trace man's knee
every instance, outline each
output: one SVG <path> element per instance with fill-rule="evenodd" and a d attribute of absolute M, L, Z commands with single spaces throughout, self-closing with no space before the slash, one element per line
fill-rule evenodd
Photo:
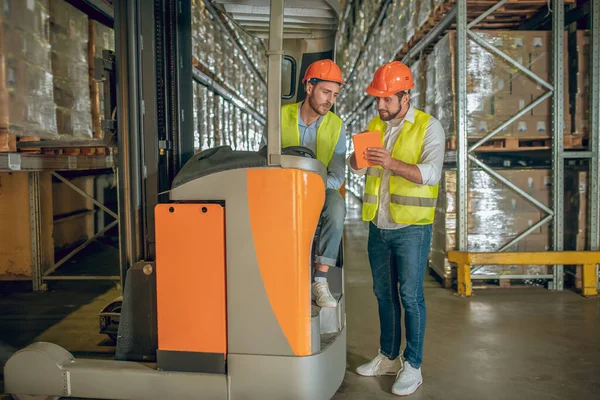
<path fill-rule="evenodd" d="M 346 208 L 344 199 L 341 194 L 337 190 L 333 189 L 327 189 L 326 194 L 325 207 L 325 211 L 328 216 L 333 220 L 338 221 L 344 221 L 346 213 Z"/>

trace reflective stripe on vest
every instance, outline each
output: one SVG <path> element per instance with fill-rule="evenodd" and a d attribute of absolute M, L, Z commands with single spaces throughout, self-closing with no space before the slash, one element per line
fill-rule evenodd
<path fill-rule="evenodd" d="M 417 225 L 425 225 L 433 223 L 438 193 L 438 186 L 418 185 L 394 174 L 390 174 L 389 182 L 390 200 L 390 213 L 393 220 L 398 224 Z M 418 164 L 422 151 L 423 142 L 430 115 L 415 109 L 415 123 L 405 121 L 392 150 L 392 157 L 409 164 Z M 366 180 L 363 198 L 362 218 L 366 221 L 371 221 L 376 217 L 379 204 L 381 179 L 383 175 L 383 169 L 378 166 L 367 168 Z M 381 132 L 382 143 L 387 125 L 378 116 L 369 122 L 368 131 L 377 131 Z"/>
<path fill-rule="evenodd" d="M 316 144 L 316 157 L 327 167 L 332 159 L 342 128 L 342 120 L 332 112 L 328 112 L 322 120 L 317 131 Z M 298 114 L 301 103 L 295 103 L 282 106 L 281 115 L 282 148 L 293 146 L 300 146 L 300 133 L 298 125 Z"/>

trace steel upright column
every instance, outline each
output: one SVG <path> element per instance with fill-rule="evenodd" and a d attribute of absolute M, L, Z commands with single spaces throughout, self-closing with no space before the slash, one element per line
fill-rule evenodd
<path fill-rule="evenodd" d="M 553 232 L 553 251 L 562 251 L 564 243 L 564 144 L 563 140 L 564 128 L 564 28 L 564 0 L 552 0 L 552 21 L 553 69 L 553 120 L 552 129 L 553 139 L 552 143 L 553 189 L 553 209 L 554 213 Z M 553 290 L 562 290 L 564 283 L 563 265 L 555 265 L 554 269 Z"/>
<path fill-rule="evenodd" d="M 457 0 L 457 14 L 456 18 L 457 28 L 457 63 L 456 76 L 458 95 L 458 100 L 456 108 L 457 124 L 457 243 L 459 251 L 468 251 L 467 212 L 468 174 L 467 122 L 467 91 L 466 87 L 467 51 L 467 0 Z"/>
<path fill-rule="evenodd" d="M 175 89 L 172 94 L 173 104 L 173 114 L 177 119 L 174 124 L 177 147 L 175 149 L 177 156 L 176 170 L 172 172 L 172 178 L 194 154 L 193 98 L 192 71 L 192 31 L 191 0 L 180 0 L 176 2 L 169 3 L 174 10 L 174 27 L 171 59 L 174 69 L 173 73 L 174 81 L 171 86 Z"/>
<path fill-rule="evenodd" d="M 139 45 L 137 1 L 115 0 L 115 9 L 116 80 L 117 92 L 118 145 L 119 149 L 118 161 L 119 225 L 121 277 L 124 283 L 127 270 L 142 258 L 142 248 L 140 244 L 140 235 L 144 232 L 140 229 L 141 211 L 141 173 L 140 156 L 139 117 L 141 113 L 138 78 L 139 74 Z"/>
<path fill-rule="evenodd" d="M 589 178 L 590 180 L 590 190 L 589 197 L 590 211 L 589 224 L 590 250 L 595 251 L 600 250 L 600 190 L 599 185 L 600 163 L 600 4 L 596 1 L 591 1 L 590 29 L 591 33 L 590 70 L 591 106 L 590 110 L 591 116 L 591 129 L 589 135 L 589 140 L 591 153 Z M 596 273 L 596 280 L 598 280 L 598 270 Z"/>
<path fill-rule="evenodd" d="M 281 73 L 283 37 L 284 5 L 284 0 L 270 0 L 270 30 L 268 58 L 268 78 L 267 85 L 268 95 L 267 104 L 268 108 L 267 113 L 267 139 L 268 160 L 269 165 L 278 165 L 279 160 L 278 157 L 281 153 L 281 115 L 280 111 L 281 101 Z"/>
<path fill-rule="evenodd" d="M 41 212 L 40 172 L 29 172 L 29 199 L 30 221 L 31 256 L 32 287 L 34 291 L 43 291 L 42 280 L 42 242 L 41 223 L 42 219 Z"/>

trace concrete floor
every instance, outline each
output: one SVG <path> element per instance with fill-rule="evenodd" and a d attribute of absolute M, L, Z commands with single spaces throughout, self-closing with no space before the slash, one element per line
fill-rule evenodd
<path fill-rule="evenodd" d="M 428 276 L 426 283 L 426 297 L 428 316 L 423 370 L 424 384 L 411 399 L 600 399 L 600 299 L 586 299 L 570 291 L 554 293 L 542 288 L 494 290 L 479 290 L 472 299 L 458 298 Z M 41 294 L 0 291 L 0 366 L 11 352 L 33 341 L 52 341 L 67 348 L 77 356 L 106 357 L 114 351 L 113 344 L 97 332 L 97 311 L 119 294 L 113 285 L 101 282 L 53 283 L 49 293 Z M 382 399 L 395 398 L 390 392 L 394 377 L 368 378 L 360 377 L 354 372 L 357 366 L 371 359 L 377 353 L 379 332 L 376 301 L 372 292 L 372 282 L 366 252 L 367 232 L 366 225 L 358 220 L 358 204 L 349 203 L 345 243 L 348 343 L 348 366 L 345 379 L 334 400 Z M 114 251 L 101 248 L 107 257 L 114 257 Z M 79 262 L 92 262 L 100 258 L 93 257 Z"/>

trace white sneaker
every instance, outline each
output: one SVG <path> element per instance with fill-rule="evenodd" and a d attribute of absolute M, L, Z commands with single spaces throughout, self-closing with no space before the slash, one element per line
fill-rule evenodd
<path fill-rule="evenodd" d="M 419 386 L 423 383 L 421 372 L 421 368 L 416 369 L 411 366 L 409 362 L 406 362 L 402 371 L 398 375 L 394 384 L 393 383 L 392 392 L 393 394 L 403 396 L 409 395 L 415 392 Z"/>
<path fill-rule="evenodd" d="M 328 308 L 332 308 L 337 306 L 337 301 L 330 292 L 327 280 L 323 278 L 316 278 L 314 283 L 312 285 L 312 293 L 317 305 L 321 307 Z"/>
<path fill-rule="evenodd" d="M 385 356 L 379 351 L 377 356 L 373 360 L 366 364 L 359 366 L 356 371 L 359 375 L 368 377 L 385 375 L 396 375 L 402 368 L 402 359 L 399 355 L 395 360 L 391 360 Z"/>

